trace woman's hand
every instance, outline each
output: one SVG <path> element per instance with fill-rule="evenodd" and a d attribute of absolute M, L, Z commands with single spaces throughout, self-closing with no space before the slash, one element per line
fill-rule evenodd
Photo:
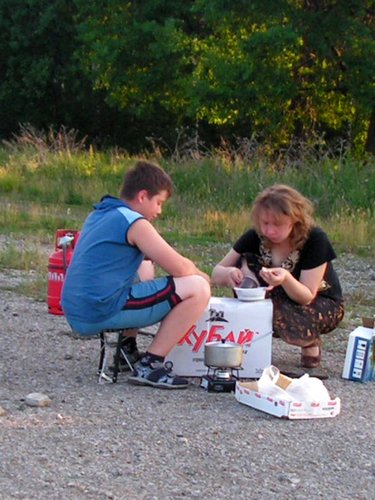
<path fill-rule="evenodd" d="M 259 273 L 263 280 L 269 285 L 268 289 L 270 290 L 275 287 L 283 284 L 284 282 L 290 274 L 286 269 L 280 267 L 272 268 L 267 268 L 263 267 Z"/>
<path fill-rule="evenodd" d="M 242 271 L 236 267 L 227 267 L 229 268 L 225 268 L 224 276 L 223 277 L 227 286 L 232 288 L 240 285 L 244 277 Z"/>
<path fill-rule="evenodd" d="M 283 268 L 262 268 L 260 275 L 265 282 L 269 285 L 268 290 L 272 290 L 272 288 L 281 285 L 289 297 L 289 298 L 302 305 L 305 304 L 309 304 L 317 295 L 319 286 L 324 275 L 327 263 L 325 263 L 313 269 L 306 270 L 302 270 L 299 280 L 295 279 L 290 272 Z"/>
<path fill-rule="evenodd" d="M 230 266 L 226 267 L 219 264 L 219 265 L 215 266 L 214 271 L 212 275 L 211 281 L 213 285 L 233 288 L 239 286 L 243 279 L 243 275 L 242 271 L 238 268 L 234 266 Z"/>
<path fill-rule="evenodd" d="M 242 256 L 232 249 L 231 249 L 221 262 L 214 267 L 212 274 L 212 284 L 218 286 L 229 287 L 233 288 L 239 286 L 242 281 L 244 277 L 243 273 L 236 265 L 239 261 Z"/>

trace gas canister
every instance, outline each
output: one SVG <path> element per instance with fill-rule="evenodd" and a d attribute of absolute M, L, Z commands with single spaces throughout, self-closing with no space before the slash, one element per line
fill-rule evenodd
<path fill-rule="evenodd" d="M 48 265 L 48 289 L 47 293 L 48 313 L 56 315 L 64 315 L 63 311 L 61 307 L 61 294 L 66 272 L 71 260 L 75 246 L 76 246 L 79 236 L 79 231 L 75 230 L 61 229 L 57 229 L 55 236 L 55 251 L 49 256 Z"/>

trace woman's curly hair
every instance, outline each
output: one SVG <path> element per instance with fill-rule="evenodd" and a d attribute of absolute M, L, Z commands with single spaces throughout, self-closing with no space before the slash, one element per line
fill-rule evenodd
<path fill-rule="evenodd" d="M 260 229 L 260 217 L 263 212 L 270 210 L 276 218 L 283 215 L 290 217 L 293 224 L 292 231 L 290 237 L 293 249 L 300 249 L 306 240 L 311 229 L 315 224 L 313 213 L 314 210 L 312 202 L 295 189 L 287 185 L 277 184 L 267 188 L 256 197 L 251 212 L 251 219 L 258 234 L 262 236 Z M 265 242 L 267 245 L 267 240 L 265 237 Z"/>

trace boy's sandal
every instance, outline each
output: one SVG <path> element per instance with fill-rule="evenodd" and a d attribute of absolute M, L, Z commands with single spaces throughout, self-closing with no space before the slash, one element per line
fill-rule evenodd
<path fill-rule="evenodd" d="M 303 354 L 304 350 L 304 348 L 302 348 L 301 357 L 301 363 L 302 367 L 309 368 L 316 368 L 320 366 L 321 358 L 321 345 L 318 345 L 318 355 L 314 356 L 309 355 L 305 355 Z"/>

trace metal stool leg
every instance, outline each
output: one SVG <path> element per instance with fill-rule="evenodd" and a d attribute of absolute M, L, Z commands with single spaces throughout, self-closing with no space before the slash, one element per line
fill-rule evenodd
<path fill-rule="evenodd" d="M 104 333 L 102 332 L 100 332 L 100 357 L 99 361 L 98 374 L 100 373 L 103 367 L 104 358 L 105 354 L 105 350 Z"/>
<path fill-rule="evenodd" d="M 128 365 L 131 371 L 133 368 L 123 348 L 122 350 L 122 335 L 123 329 L 119 330 L 110 330 L 103 330 L 100 334 L 100 356 L 98 372 L 99 379 L 98 382 L 102 383 L 103 381 L 108 382 L 116 383 L 118 378 L 119 368 L 121 356 L 122 356 Z M 115 350 L 113 372 L 111 376 L 107 375 L 106 371 L 108 358 L 108 346 L 115 347 Z M 116 333 L 117 337 L 115 341 L 109 342 L 107 338 L 106 333 Z"/>
<path fill-rule="evenodd" d="M 98 372 L 98 383 L 108 382 L 113 383 L 117 381 L 117 374 L 116 372 L 116 377 L 107 375 L 106 370 L 108 363 L 108 349 L 107 351 L 108 344 L 106 336 L 106 330 L 100 332 L 100 356 Z M 120 333 L 118 333 L 118 337 L 116 343 L 116 347 L 119 342 Z M 117 371 L 118 373 L 118 362 L 117 364 Z"/>
<path fill-rule="evenodd" d="M 114 364 L 112 380 L 114 384 L 115 382 L 116 384 L 118 375 L 119 369 L 120 357 L 122 353 L 121 347 L 122 333 L 123 332 L 119 332 L 118 335 L 116 347 L 116 352 L 114 358 Z"/>

